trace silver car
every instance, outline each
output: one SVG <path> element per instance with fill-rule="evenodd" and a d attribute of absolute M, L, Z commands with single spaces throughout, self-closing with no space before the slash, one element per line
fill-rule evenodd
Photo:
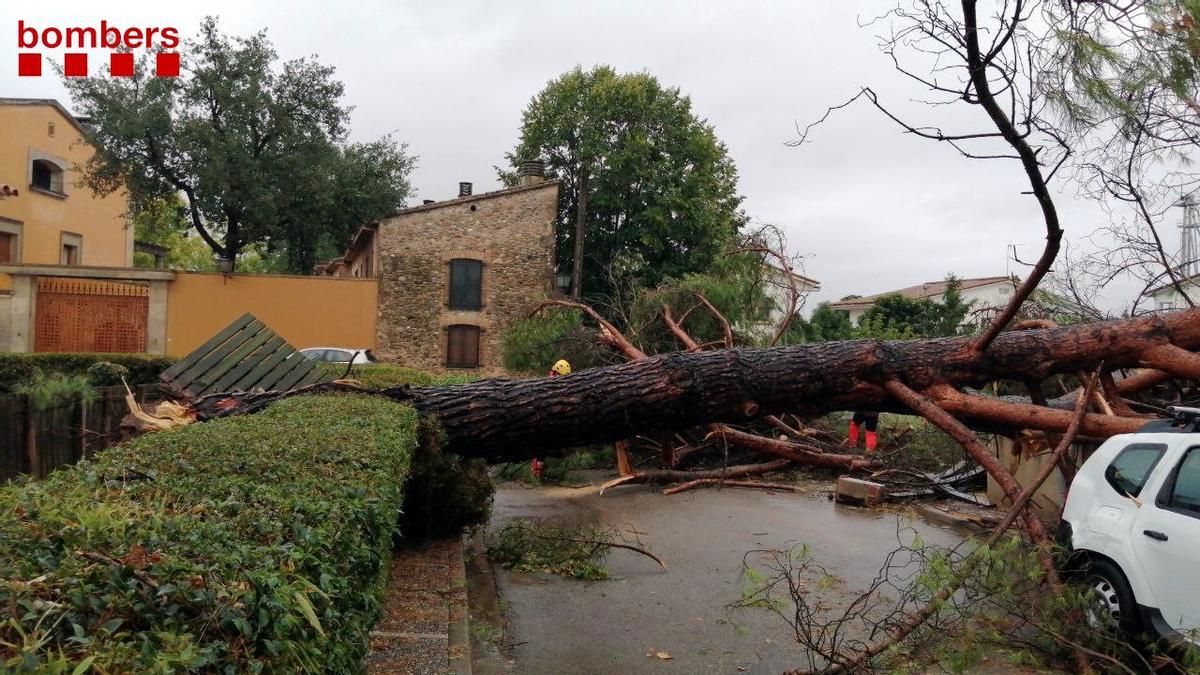
<path fill-rule="evenodd" d="M 306 359 L 331 363 L 351 363 L 355 365 L 369 365 L 377 362 L 369 349 L 356 349 L 336 347 L 312 347 L 297 351 Z"/>

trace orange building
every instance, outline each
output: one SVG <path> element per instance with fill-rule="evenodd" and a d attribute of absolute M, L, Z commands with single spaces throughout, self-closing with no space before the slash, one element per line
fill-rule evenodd
<path fill-rule="evenodd" d="M 127 218 L 127 200 L 121 192 L 101 198 L 80 184 L 79 166 L 89 159 L 93 151 L 83 138 L 83 124 L 54 99 L 0 98 L 0 183 L 16 189 L 19 194 L 0 199 L 0 264 L 23 264 L 110 267 L 131 267 L 133 262 L 134 230 Z M 0 274 L 0 291 L 11 289 L 9 276 Z"/>

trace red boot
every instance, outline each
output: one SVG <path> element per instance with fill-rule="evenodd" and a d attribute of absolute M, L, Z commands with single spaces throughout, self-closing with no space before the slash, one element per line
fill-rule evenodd
<path fill-rule="evenodd" d="M 877 432 L 871 431 L 867 431 L 865 434 L 865 445 L 867 454 L 873 454 L 875 451 L 877 443 Z"/>
<path fill-rule="evenodd" d="M 541 479 L 544 466 L 544 463 L 535 457 L 531 461 L 531 474 L 537 479 Z"/>

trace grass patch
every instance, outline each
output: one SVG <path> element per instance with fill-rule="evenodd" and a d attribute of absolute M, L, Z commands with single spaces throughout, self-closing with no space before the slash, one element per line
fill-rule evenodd
<path fill-rule="evenodd" d="M 72 672 L 163 672 L 193 670 L 217 672 L 359 672 L 367 647 L 367 633 L 378 617 L 392 540 L 416 443 L 417 416 L 411 408 L 377 398 L 349 396 L 312 396 L 283 400 L 257 415 L 217 420 L 143 437 L 57 472 L 42 482 L 23 481 L 0 487 L 0 661 L 5 671 Z"/>

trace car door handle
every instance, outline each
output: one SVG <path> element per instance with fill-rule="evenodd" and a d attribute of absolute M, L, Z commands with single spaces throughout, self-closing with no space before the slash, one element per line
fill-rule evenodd
<path fill-rule="evenodd" d="M 1144 535 L 1156 540 L 1161 541 L 1167 541 L 1169 536 L 1159 531 L 1151 530 L 1144 530 L 1143 533 Z"/>

